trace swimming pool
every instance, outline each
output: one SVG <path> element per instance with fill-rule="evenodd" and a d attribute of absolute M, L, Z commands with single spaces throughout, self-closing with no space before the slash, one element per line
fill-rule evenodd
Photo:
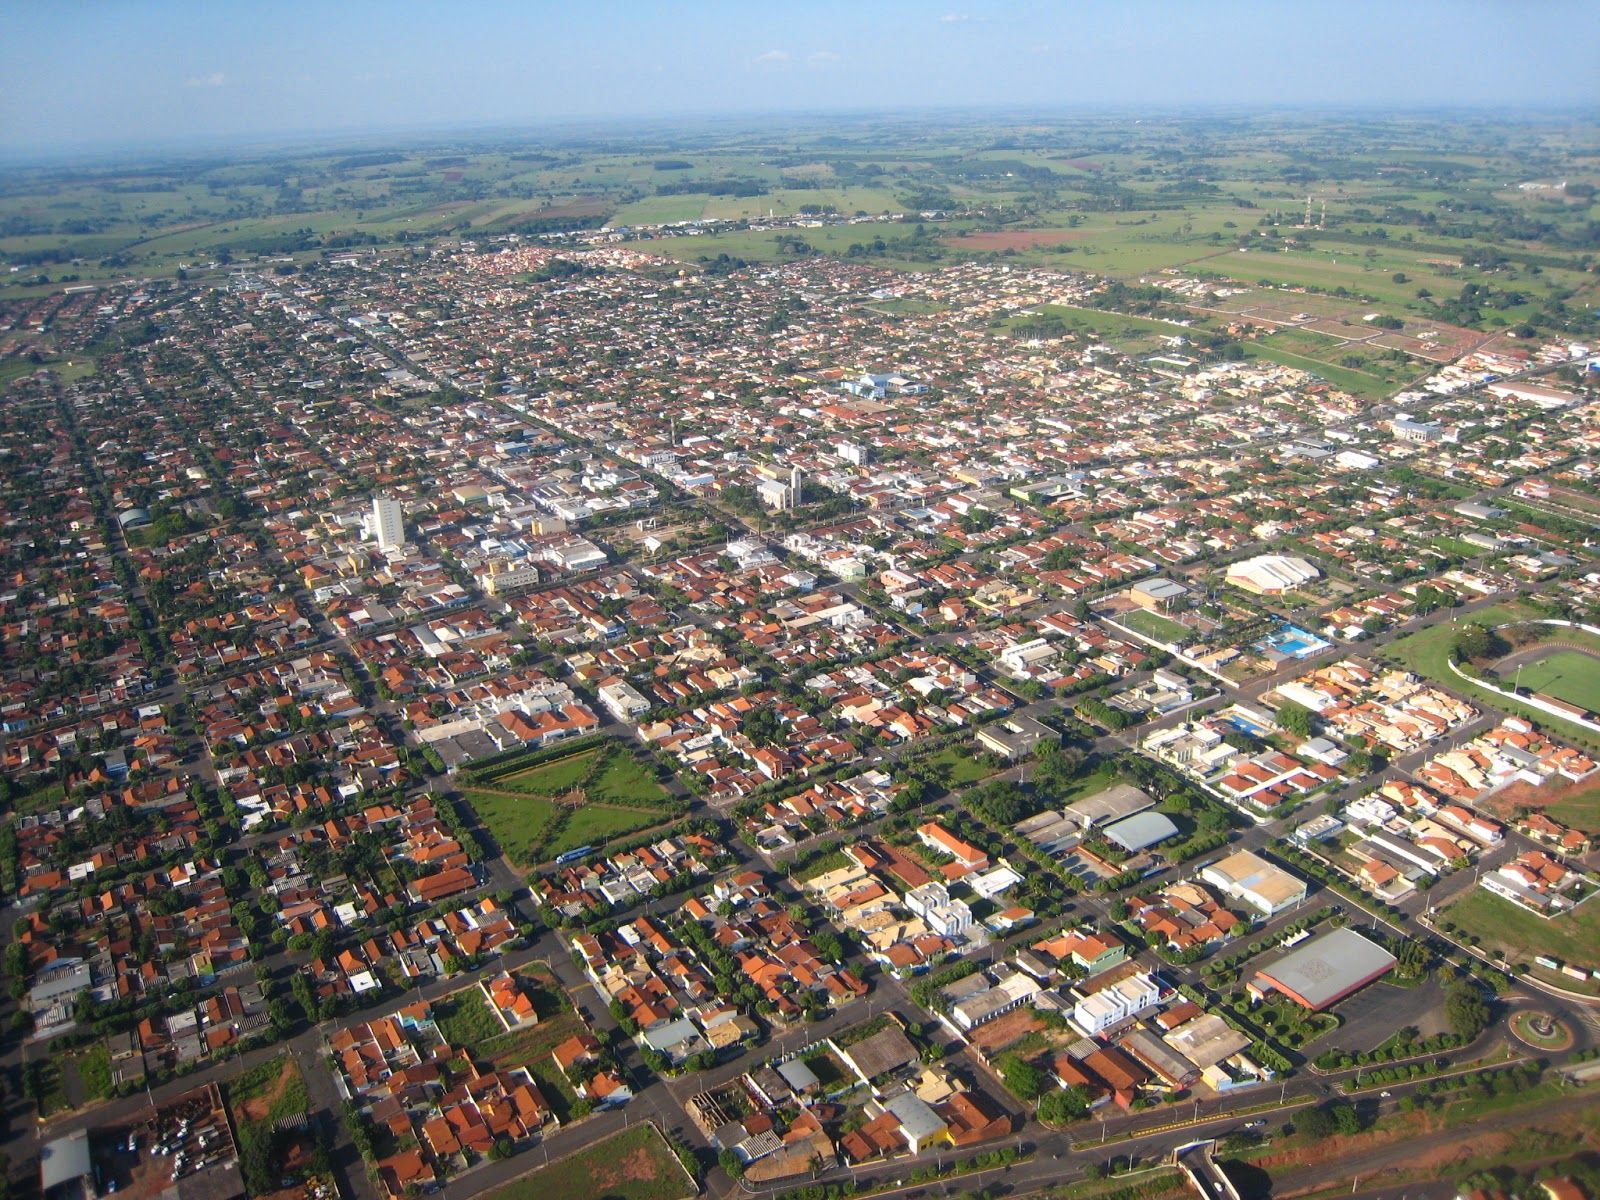
<path fill-rule="evenodd" d="M 1328 648 L 1332 644 L 1297 626 L 1287 625 L 1257 645 L 1269 657 L 1275 660 L 1305 658 Z"/>

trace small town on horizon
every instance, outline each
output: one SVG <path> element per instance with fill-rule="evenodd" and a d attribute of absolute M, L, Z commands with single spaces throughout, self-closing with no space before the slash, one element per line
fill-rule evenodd
<path fill-rule="evenodd" d="M 607 1200 L 933 1198 L 1600 1200 L 1600 120 L 1589 110 L 1348 110 L 947 110 L 920 110 L 357 137 L 7 164 L 0 184 L 0 1200 Z M 840 60 L 773 50 L 752 61 L 778 81 Z M 983 52 L 991 6 L 934 17 Z"/>

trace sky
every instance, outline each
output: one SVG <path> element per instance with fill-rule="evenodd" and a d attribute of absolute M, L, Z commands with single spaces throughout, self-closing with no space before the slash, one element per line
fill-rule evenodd
<path fill-rule="evenodd" d="M 0 149 L 262 140 L 273 136 L 537 126 L 591 118 L 750 116 L 789 112 L 1021 107 L 1052 111 L 1109 107 L 1586 107 L 1600 112 L 1600 4 L 1590 0 L 1271 0 L 942 0 L 736 0 L 389 0 L 7 0 L 0 49 Z"/>

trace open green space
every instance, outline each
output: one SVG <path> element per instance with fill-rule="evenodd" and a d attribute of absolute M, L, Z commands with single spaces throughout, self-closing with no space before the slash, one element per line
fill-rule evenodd
<path fill-rule="evenodd" d="M 1181 623 L 1144 609 L 1134 609 L 1113 618 L 1119 623 L 1163 643 L 1181 645 L 1192 637 L 1192 631 Z"/>
<path fill-rule="evenodd" d="M 435 1022 L 447 1041 L 453 1046 L 476 1047 L 506 1032 L 492 1011 L 480 988 L 474 985 L 459 990 L 432 1003 L 432 1011 Z"/>
<path fill-rule="evenodd" d="M 1394 389 L 1388 380 L 1366 372 L 1339 366 L 1284 350 L 1264 342 L 1246 343 L 1245 351 L 1248 357 L 1264 359 L 1309 372 L 1321 378 L 1331 385 L 1356 396 L 1372 399 L 1384 398 Z"/>
<path fill-rule="evenodd" d="M 540 796 L 466 788 L 461 795 L 488 828 L 502 852 L 513 861 L 532 861 L 549 830 L 562 812 L 553 802 Z"/>
<path fill-rule="evenodd" d="M 569 757 L 559 758 L 545 764 L 512 774 L 494 777 L 495 788 L 547 795 L 558 795 L 575 787 L 585 779 L 601 752 L 599 749 L 592 749 Z"/>
<path fill-rule="evenodd" d="M 981 780 L 994 773 L 996 769 L 979 760 L 970 746 L 948 745 L 934 753 L 918 760 L 919 764 L 927 768 L 947 788 L 961 787 Z"/>
<path fill-rule="evenodd" d="M 622 1200 L 676 1200 L 696 1194 L 697 1190 L 654 1125 L 641 1124 L 595 1143 L 562 1160 L 532 1172 L 485 1195 L 485 1200 Z"/>
<path fill-rule="evenodd" d="M 1116 339 L 1132 338 L 1146 340 L 1184 335 L 1185 329 L 1177 323 L 1116 312 L 1058 304 L 1044 304 L 1003 319 L 998 326 L 1023 336 L 1039 336 L 1039 329 L 1058 326 L 1066 332 L 1095 334 Z"/>
<path fill-rule="evenodd" d="M 1582 903 L 1573 911 L 1546 919 L 1481 888 L 1473 888 L 1437 915 L 1441 925 L 1447 921 L 1456 925 L 1455 937 L 1475 937 L 1480 949 L 1504 951 L 1509 963 L 1530 962 L 1536 956 L 1547 955 L 1567 964 L 1592 968 L 1600 967 L 1600 902 Z"/>
<path fill-rule="evenodd" d="M 1559 650 L 1537 661 L 1526 664 L 1513 673 L 1520 686 L 1579 706 L 1590 712 L 1600 712 L 1600 660 L 1574 650 Z"/>
<path fill-rule="evenodd" d="M 1396 640 L 1382 650 L 1383 656 L 1402 664 L 1408 669 L 1465 695 L 1486 706 L 1524 717 L 1561 738 L 1591 749 L 1600 749 L 1600 737 L 1575 724 L 1479 686 L 1471 680 L 1455 674 L 1450 668 L 1450 651 L 1460 623 L 1441 621 L 1432 626 Z M 1517 605 L 1496 604 L 1461 618 L 1461 623 L 1469 622 L 1492 627 L 1537 616 L 1529 610 Z"/>
<path fill-rule="evenodd" d="M 586 797 L 595 802 L 609 804 L 658 804 L 668 799 L 668 792 L 657 780 L 654 771 L 628 751 L 616 750 L 611 754 L 602 768 L 592 778 L 586 786 Z"/>
<path fill-rule="evenodd" d="M 1048 807 L 1056 808 L 1087 798 L 1107 789 L 1118 782 L 1118 773 L 1110 762 L 1100 762 L 1089 770 L 1081 771 L 1062 787 L 1050 789 L 1047 794 Z"/>
<path fill-rule="evenodd" d="M 551 858 L 586 845 L 600 846 L 612 839 L 633 833 L 670 819 L 668 815 L 661 812 L 593 805 L 587 805 L 573 812 L 558 835 L 543 848 L 543 853 Z"/>
<path fill-rule="evenodd" d="M 1592 783 L 1588 786 L 1572 789 L 1558 798 L 1545 804 L 1542 810 L 1553 819 L 1569 827 L 1581 830 L 1592 835 L 1600 835 L 1600 783 Z"/>

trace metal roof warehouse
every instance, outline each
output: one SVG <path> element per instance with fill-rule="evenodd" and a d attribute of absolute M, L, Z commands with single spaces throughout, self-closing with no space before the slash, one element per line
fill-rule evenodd
<path fill-rule="evenodd" d="M 1394 955 L 1352 929 L 1340 928 L 1314 939 L 1256 975 L 1249 988 L 1259 996 L 1277 990 L 1313 1012 L 1323 1010 L 1387 973 L 1397 961 Z"/>

